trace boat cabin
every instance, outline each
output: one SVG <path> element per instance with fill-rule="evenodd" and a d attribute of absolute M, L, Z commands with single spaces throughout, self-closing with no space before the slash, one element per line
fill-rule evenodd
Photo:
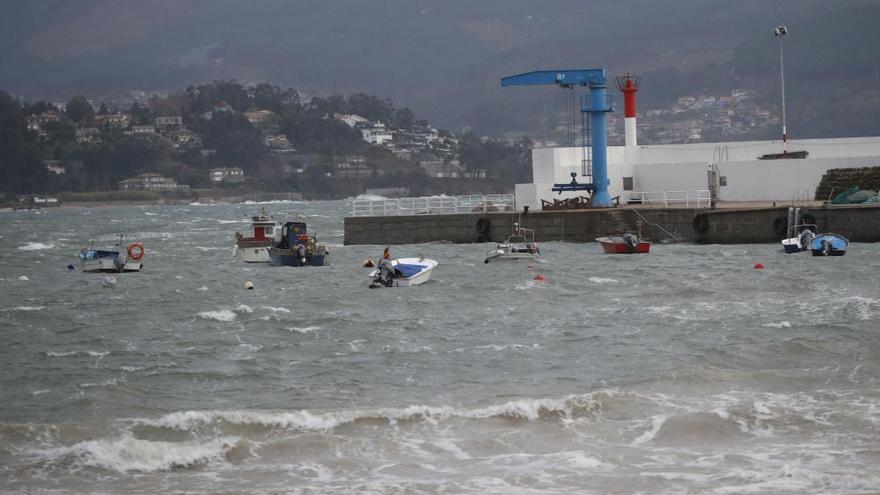
<path fill-rule="evenodd" d="M 298 222 L 288 221 L 283 224 L 282 228 L 281 241 L 278 245 L 279 248 L 286 249 L 299 244 L 306 244 L 310 239 L 305 222 Z"/>
<path fill-rule="evenodd" d="M 275 222 L 270 217 L 264 213 L 252 217 L 252 240 L 271 240 L 274 235 Z"/>

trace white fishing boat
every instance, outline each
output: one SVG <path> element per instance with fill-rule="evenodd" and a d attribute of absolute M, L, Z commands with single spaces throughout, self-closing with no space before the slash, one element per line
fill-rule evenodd
<path fill-rule="evenodd" d="M 119 242 L 111 249 L 96 249 L 84 246 L 79 253 L 82 271 L 90 273 L 105 273 L 136 272 L 142 270 L 145 253 L 144 244 L 137 242 L 130 243 L 127 247 L 123 247 L 124 243 L 124 234 L 119 234 Z"/>
<path fill-rule="evenodd" d="M 810 249 L 812 241 L 816 236 L 817 226 L 813 224 L 803 224 L 796 227 L 796 231 L 799 232 L 798 235 L 784 239 L 781 242 L 785 253 L 788 254 L 802 252 Z"/>
<path fill-rule="evenodd" d="M 540 253 L 537 243 L 535 241 L 535 231 L 531 229 L 521 228 L 516 221 L 513 226 L 513 230 L 510 236 L 508 236 L 504 242 L 498 243 L 496 247 L 488 252 L 486 257 L 483 263 L 488 263 L 493 260 L 532 260 L 537 259 Z"/>
<path fill-rule="evenodd" d="M 369 288 L 392 287 L 403 287 L 419 285 L 426 282 L 430 279 L 433 269 L 438 265 L 437 261 L 424 258 L 401 258 L 397 259 L 384 259 L 380 261 L 378 267 L 369 273 L 370 281 Z"/>
<path fill-rule="evenodd" d="M 269 251 L 275 240 L 277 223 L 263 208 L 260 213 L 252 217 L 251 235 L 246 237 L 241 232 L 235 232 L 236 241 L 235 256 L 246 262 L 253 263 L 270 263 L 270 258 Z"/>

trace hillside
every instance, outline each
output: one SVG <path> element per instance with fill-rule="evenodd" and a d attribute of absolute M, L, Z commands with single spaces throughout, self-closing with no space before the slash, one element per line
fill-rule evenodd
<path fill-rule="evenodd" d="M 876 98 L 876 70 L 871 52 L 879 44 L 871 26 L 880 20 L 880 4 L 855 0 L 840 4 L 810 0 L 759 1 L 685 0 L 674 2 L 635 0 L 586 5 L 580 0 L 448 2 L 437 0 L 320 1 L 316 0 L 242 2 L 235 0 L 82 0 L 74 5 L 63 0 L 49 0 L 17 6 L 0 19 L 0 88 L 28 98 L 50 97 L 63 99 L 76 94 L 108 95 L 137 88 L 157 92 L 218 79 L 268 81 L 314 95 L 365 92 L 394 99 L 441 126 L 455 130 L 467 126 L 489 134 L 530 132 L 544 128 L 562 108 L 563 98 L 551 88 L 501 90 L 499 77 L 538 68 L 604 66 L 611 75 L 629 71 L 644 75 L 641 107 L 660 106 L 684 94 L 721 92 L 735 86 L 756 87 L 772 99 L 776 90 L 776 51 L 770 28 L 784 22 L 792 31 L 786 42 L 792 80 L 789 88 L 793 122 L 810 122 L 808 134 L 879 133 L 878 122 L 869 116 L 880 108 Z M 813 114 L 830 117 L 816 124 Z M 866 94 L 853 96 L 852 89 Z"/>

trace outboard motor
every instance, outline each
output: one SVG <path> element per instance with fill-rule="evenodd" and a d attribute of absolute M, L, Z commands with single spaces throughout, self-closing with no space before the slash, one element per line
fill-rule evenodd
<path fill-rule="evenodd" d="M 815 234 L 809 229 L 802 232 L 799 237 L 799 249 L 804 250 L 808 248 L 812 244 L 812 240 L 815 238 Z"/>
<path fill-rule="evenodd" d="M 628 245 L 630 252 L 635 252 L 637 248 L 638 244 L 638 240 L 635 235 L 631 234 L 632 233 L 628 233 L 623 236 L 624 242 Z"/>
<path fill-rule="evenodd" d="M 306 248 L 304 244 L 300 243 L 297 247 L 297 255 L 299 259 L 300 263 L 303 267 L 306 263 Z"/>
<path fill-rule="evenodd" d="M 379 265 L 378 270 L 370 286 L 371 287 L 391 287 L 393 284 L 395 273 L 395 269 L 389 260 L 382 260 Z"/>

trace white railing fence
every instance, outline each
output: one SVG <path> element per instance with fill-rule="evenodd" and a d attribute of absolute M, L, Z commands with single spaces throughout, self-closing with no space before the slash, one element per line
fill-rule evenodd
<path fill-rule="evenodd" d="M 515 211 L 515 198 L 513 194 L 495 194 L 493 195 L 437 196 L 374 200 L 352 200 L 352 216 L 385 216 L 443 214 L 500 211 Z"/>
<path fill-rule="evenodd" d="M 709 190 L 690 190 L 686 191 L 664 191 L 642 192 L 631 192 L 630 203 L 641 201 L 641 204 L 648 205 L 655 204 L 667 207 L 671 204 L 676 205 L 683 205 L 688 208 L 702 208 L 709 207 L 711 198 Z"/>

